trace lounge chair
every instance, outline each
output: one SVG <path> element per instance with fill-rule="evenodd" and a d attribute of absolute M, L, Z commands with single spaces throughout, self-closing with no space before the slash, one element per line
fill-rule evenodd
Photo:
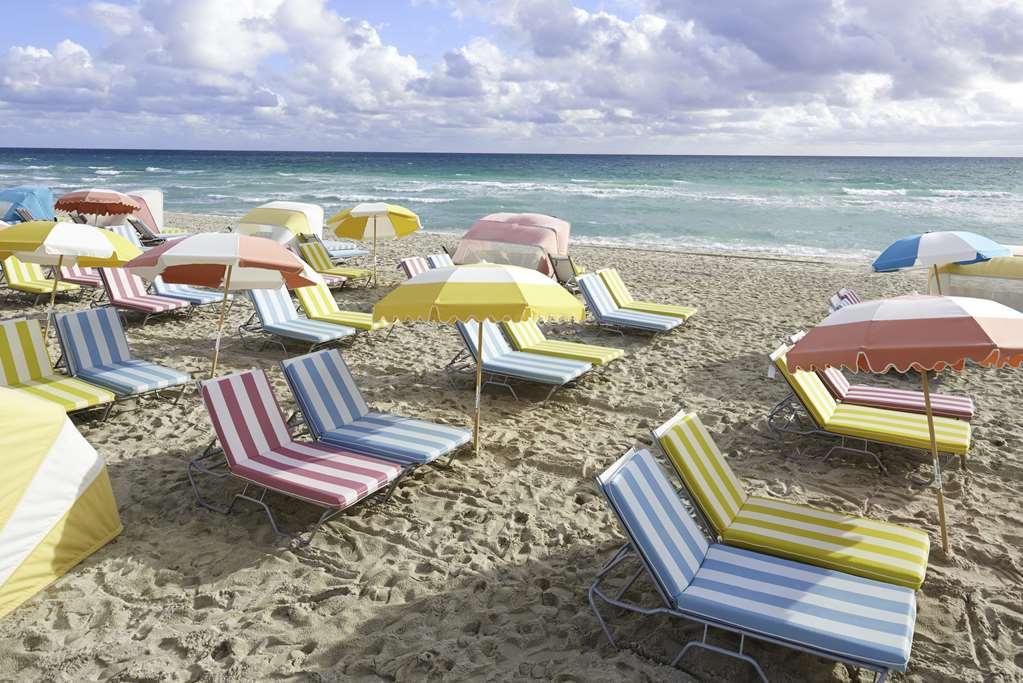
<path fill-rule="evenodd" d="M 70 374 L 91 384 L 107 388 L 115 393 L 120 400 L 175 387 L 182 387 L 177 397 L 181 397 L 191 380 L 188 373 L 132 357 L 118 312 L 112 307 L 101 307 L 81 311 L 56 314 L 55 319 L 59 339 Z"/>
<path fill-rule="evenodd" d="M 77 265 L 63 266 L 60 269 L 60 277 L 61 281 L 76 284 L 83 287 L 96 288 L 102 287 L 102 283 L 98 271 L 94 268 L 82 267 Z"/>
<path fill-rule="evenodd" d="M 714 536 L 724 543 L 918 590 L 924 579 L 928 563 L 929 537 L 920 530 L 761 496 L 751 496 L 734 473 L 710 434 L 696 414 L 682 411 L 652 432 L 681 479 L 692 501 Z"/>
<path fill-rule="evenodd" d="M 143 326 L 151 317 L 175 311 L 189 311 L 191 307 L 190 303 L 179 299 L 149 294 L 142 279 L 124 268 L 100 268 L 99 271 L 109 304 L 124 311 L 143 314 Z"/>
<path fill-rule="evenodd" d="M 399 263 L 399 267 L 405 274 L 408 279 L 432 269 L 425 257 L 418 256 L 402 259 Z"/>
<path fill-rule="evenodd" d="M 332 262 L 336 264 L 341 261 L 348 259 L 360 257 L 368 255 L 370 251 L 357 247 L 353 241 L 337 240 L 326 240 L 320 239 L 328 253 Z"/>
<path fill-rule="evenodd" d="M 374 321 L 371 313 L 352 311 L 342 311 L 327 286 L 321 282 L 313 286 L 298 288 L 294 291 L 306 315 L 309 319 L 331 324 L 336 324 L 362 331 L 372 331 L 389 327 L 389 323 L 382 321 Z"/>
<path fill-rule="evenodd" d="M 865 453 L 874 458 L 881 470 L 886 469 L 878 456 L 867 448 L 867 443 L 871 442 L 914 449 L 930 450 L 930 439 L 927 419 L 924 415 L 837 402 L 816 373 L 800 370 L 789 372 L 786 361 L 788 346 L 782 345 L 770 355 L 774 368 L 783 376 L 790 388 L 790 394 L 776 405 L 768 415 L 768 424 L 775 432 L 805 435 L 817 435 L 841 438 L 841 443 L 828 451 L 845 450 Z M 934 417 L 934 428 L 939 452 L 965 457 L 970 445 L 971 431 L 969 422 L 942 417 Z M 846 444 L 849 439 L 864 441 L 864 448 L 852 448 Z M 811 420 L 808 426 L 802 418 L 800 407 Z"/>
<path fill-rule="evenodd" d="M 577 266 L 571 256 L 562 257 L 556 256 L 549 256 L 557 281 L 565 287 L 574 291 L 578 289 L 578 285 L 576 281 L 577 276 L 583 274 L 585 269 Z"/>
<path fill-rule="evenodd" d="M 848 288 L 840 288 L 829 300 L 829 312 L 834 312 L 844 307 L 857 304 L 862 302 L 861 298 L 855 291 Z"/>
<path fill-rule="evenodd" d="M 833 397 L 841 403 L 891 409 L 903 412 L 925 414 L 924 394 L 920 391 L 896 389 L 865 385 L 851 385 L 840 369 L 830 367 L 817 373 Z M 933 393 L 930 396 L 932 413 L 937 416 L 970 421 L 975 413 L 974 401 L 970 397 Z"/>
<path fill-rule="evenodd" d="M 128 224 L 136 231 L 138 239 L 147 247 L 156 246 L 166 241 L 166 237 L 156 233 L 143 221 L 137 218 L 127 218 Z"/>
<path fill-rule="evenodd" d="M 70 216 L 71 221 L 76 224 L 88 224 L 88 220 L 87 216 L 79 213 L 75 213 Z"/>
<path fill-rule="evenodd" d="M 327 251 L 322 242 L 314 236 L 306 236 L 306 240 L 298 243 L 301 257 L 316 271 L 324 275 L 336 276 L 345 278 L 347 283 L 353 284 L 357 282 L 368 283 L 372 277 L 372 271 L 367 269 L 345 266 L 337 266 L 333 264 Z"/>
<path fill-rule="evenodd" d="M 641 331 L 656 334 L 672 330 L 686 322 L 681 318 L 621 309 L 614 301 L 602 278 L 595 273 L 578 276 L 577 281 L 585 303 L 598 325 L 618 332 L 629 331 Z"/>
<path fill-rule="evenodd" d="M 616 268 L 606 268 L 597 271 L 603 280 L 618 307 L 627 311 L 633 311 L 674 317 L 687 320 L 698 312 L 694 307 L 669 304 L 663 304 L 640 301 L 634 299 Z"/>
<path fill-rule="evenodd" d="M 36 219 L 29 209 L 22 207 L 18 207 L 14 209 L 15 213 L 22 222 L 32 222 Z"/>
<path fill-rule="evenodd" d="M 187 285 L 165 283 L 162 277 L 158 276 L 153 281 L 152 285 L 154 293 L 162 297 L 182 300 L 195 307 L 215 305 L 220 305 L 223 300 L 223 293 L 215 290 Z M 228 294 L 228 300 L 232 299 L 234 295 Z"/>
<path fill-rule="evenodd" d="M 451 256 L 447 253 L 443 253 L 441 254 L 437 254 L 429 255 L 426 257 L 428 265 L 432 269 L 447 267 L 452 267 L 455 265 Z"/>
<path fill-rule="evenodd" d="M 337 349 L 329 349 L 282 361 L 281 366 L 312 436 L 318 440 L 359 453 L 365 453 L 411 467 L 427 464 L 447 455 L 453 456 L 456 451 L 471 440 L 471 431 L 464 429 L 370 410 L 356 384 L 351 372 Z"/>
<path fill-rule="evenodd" d="M 493 385 L 506 387 L 516 399 L 518 395 L 508 381 L 513 379 L 550 385 L 550 390 L 544 400 L 548 399 L 559 389 L 592 369 L 592 364 L 582 361 L 550 357 L 513 350 L 502 334 L 498 325 L 490 321 L 484 321 L 484 348 L 482 369 L 484 376 L 484 385 Z M 476 322 L 456 322 L 456 327 L 466 348 L 447 365 L 449 371 L 467 370 L 475 367 L 478 357 L 477 337 L 479 329 Z"/>
<path fill-rule="evenodd" d="M 875 681 L 883 681 L 892 670 L 905 671 L 910 658 L 916 614 L 915 594 L 911 589 L 734 547 L 707 541 L 649 451 L 627 453 L 597 478 L 597 485 L 606 497 L 629 541 L 604 565 L 589 589 L 589 601 L 611 645 L 616 644 L 597 602 L 646 615 L 670 616 L 704 625 L 701 638 L 685 643 L 670 664 L 675 665 L 692 649 L 702 649 L 748 662 L 764 682 L 768 679 L 757 661 L 744 648 L 748 637 L 875 672 Z M 655 586 L 661 605 L 646 607 L 624 597 L 644 572 Z M 620 564 L 635 555 L 642 566 L 620 590 L 611 595 L 603 584 Z M 712 628 L 740 635 L 738 650 L 707 642 Z"/>
<path fill-rule="evenodd" d="M 112 225 L 103 228 L 120 236 L 132 244 L 139 249 L 143 251 L 150 247 L 144 246 L 137 231 L 128 225 Z"/>
<path fill-rule="evenodd" d="M 249 295 L 255 311 L 248 321 L 239 328 L 239 335 L 244 338 L 245 333 L 261 333 L 271 336 L 284 349 L 284 344 L 281 340 L 299 341 L 310 344 L 310 351 L 322 345 L 333 343 L 356 334 L 355 329 L 337 324 L 311 320 L 300 317 L 286 288 L 282 286 L 277 289 L 264 289 L 250 290 Z"/>
<path fill-rule="evenodd" d="M 199 505 L 227 515 L 239 499 L 254 503 L 263 509 L 276 533 L 283 534 L 265 498 L 267 491 L 273 491 L 326 508 L 304 542 L 309 543 L 322 524 L 340 512 L 377 492 L 385 491 L 388 498 L 407 469 L 383 459 L 353 453 L 319 442 L 301 442 L 293 439 L 265 374 L 262 370 L 252 370 L 206 381 L 201 384 L 201 396 L 218 437 L 203 453 L 188 464 L 188 476 Z M 225 506 L 214 504 L 200 493 L 195 475 L 206 474 L 222 477 L 224 466 L 229 474 L 245 482 L 245 487 Z M 217 465 L 207 462 L 221 451 L 225 460 Z M 248 494 L 251 486 L 259 494 Z"/>
<path fill-rule="evenodd" d="M 50 296 L 54 287 L 54 280 L 46 277 L 39 264 L 24 262 L 12 255 L 5 259 L 2 263 L 9 290 L 31 295 L 36 303 Z M 80 291 L 80 286 L 75 283 L 60 281 L 57 287 L 58 294 L 66 294 Z"/>
<path fill-rule="evenodd" d="M 110 390 L 78 379 L 57 374 L 54 370 L 44 343 L 39 321 L 31 319 L 14 319 L 0 322 L 0 385 L 58 404 L 68 413 L 98 407 L 106 406 L 106 416 L 116 397 Z"/>
<path fill-rule="evenodd" d="M 624 356 L 624 350 L 574 342 L 559 341 L 547 339 L 537 323 L 532 320 L 521 322 L 506 322 L 502 324 L 513 344 L 518 351 L 587 362 L 596 365 L 603 365 Z"/>

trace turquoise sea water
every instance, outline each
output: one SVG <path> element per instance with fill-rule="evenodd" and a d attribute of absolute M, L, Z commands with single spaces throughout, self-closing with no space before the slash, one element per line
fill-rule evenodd
<path fill-rule="evenodd" d="M 1023 159 L 975 158 L 756 157 L 230 152 L 0 149 L 0 186 L 28 183 L 49 184 L 57 194 L 87 186 L 127 189 L 155 186 L 164 190 L 167 210 L 240 216 L 250 207 L 276 198 L 319 203 L 330 213 L 360 201 L 384 200 L 406 205 L 420 214 L 427 229 L 461 233 L 478 217 L 497 211 L 536 211 L 569 219 L 575 239 L 674 248 L 755 249 L 806 255 L 823 254 L 857 256 L 877 252 L 899 236 L 929 230 L 970 229 L 1007 243 L 1023 245 Z"/>

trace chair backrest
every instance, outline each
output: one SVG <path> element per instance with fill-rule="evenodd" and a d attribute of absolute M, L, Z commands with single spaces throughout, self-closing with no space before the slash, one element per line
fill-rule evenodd
<path fill-rule="evenodd" d="M 135 298 L 144 298 L 149 296 L 143 279 L 124 268 L 98 268 L 108 298 L 112 304 Z"/>
<path fill-rule="evenodd" d="M 62 266 L 60 270 L 62 278 L 71 277 L 76 277 L 81 278 L 90 277 L 98 275 L 97 271 L 93 268 L 83 267 L 76 264 L 69 266 Z"/>
<path fill-rule="evenodd" d="M 21 221 L 26 222 L 30 222 L 35 220 L 35 219 L 31 211 L 23 207 L 15 208 L 15 214 L 19 217 Z"/>
<path fill-rule="evenodd" d="M 79 213 L 76 213 L 70 216 L 73 223 L 80 224 L 88 224 L 88 219 L 86 216 Z"/>
<path fill-rule="evenodd" d="M 503 322 L 504 328 L 508 333 L 514 345 L 520 350 L 531 347 L 542 342 L 546 339 L 542 331 L 536 321 L 530 320 L 520 322 Z"/>
<path fill-rule="evenodd" d="M 619 310 L 601 277 L 596 272 L 578 276 L 576 281 L 586 304 L 590 311 L 598 320 Z"/>
<path fill-rule="evenodd" d="M 176 293 L 194 293 L 194 288 L 190 285 L 175 284 L 167 283 L 161 276 L 157 276 L 152 282 L 153 292 L 158 295 L 163 296 L 174 297 Z"/>
<path fill-rule="evenodd" d="M 39 321 L 32 319 L 13 319 L 0 322 L 0 378 L 5 386 L 22 384 L 28 381 L 53 376 L 54 372 L 43 339 Z"/>
<path fill-rule="evenodd" d="M 831 418 L 837 406 L 836 401 L 818 375 L 814 372 L 799 370 L 791 373 L 788 369 L 786 360 L 787 346 L 783 345 L 774 351 L 770 357 L 778 370 L 786 380 L 815 423 L 820 427 L 824 427 Z"/>
<path fill-rule="evenodd" d="M 629 451 L 598 477 L 597 482 L 619 519 L 633 547 L 642 559 L 668 605 L 675 606 L 677 596 L 689 585 L 707 554 L 709 545 L 699 527 L 686 510 L 662 469 L 647 450 Z"/>
<path fill-rule="evenodd" d="M 847 302 L 848 305 L 852 305 L 862 303 L 862 300 L 858 293 L 851 289 L 847 288 L 840 288 L 836 294 L 841 299 Z"/>
<path fill-rule="evenodd" d="M 320 241 L 313 239 L 299 243 L 302 258 L 317 271 L 324 271 L 332 268 L 333 264 L 325 247 Z"/>
<path fill-rule="evenodd" d="M 446 245 L 442 245 L 442 249 L 444 253 L 448 255 L 452 259 L 457 250 L 456 248 L 452 248 L 445 244 Z"/>
<path fill-rule="evenodd" d="M 164 240 L 163 236 L 154 232 L 145 222 L 138 218 L 130 217 L 127 220 L 129 225 L 137 232 L 136 239 L 140 238 L 149 242 L 160 241 Z"/>
<path fill-rule="evenodd" d="M 325 433 L 351 423 L 367 414 L 369 409 L 351 373 L 340 352 L 336 349 L 328 349 L 285 360 L 281 364 L 286 378 L 300 406 L 312 433 L 317 438 Z"/>
<path fill-rule="evenodd" d="M 430 270 L 431 268 L 426 258 L 419 256 L 416 256 L 403 259 L 399 262 L 399 266 L 405 273 L 408 278 L 411 278 Z"/>
<path fill-rule="evenodd" d="M 144 248 L 137 231 L 128 225 L 114 225 L 104 228 L 120 236 L 128 241 L 141 250 Z"/>
<path fill-rule="evenodd" d="M 340 310 L 327 285 L 321 281 L 312 286 L 298 288 L 294 290 L 307 316 L 311 318 L 330 315 Z"/>
<path fill-rule="evenodd" d="M 574 265 L 570 257 L 563 257 L 552 255 L 548 255 L 553 267 L 555 276 L 559 283 L 564 284 L 568 284 L 574 282 L 577 273 Z"/>
<path fill-rule="evenodd" d="M 37 283 L 47 280 L 40 265 L 35 263 L 25 262 L 12 255 L 3 261 L 3 267 L 9 284 L 22 284 L 34 282 Z"/>
<path fill-rule="evenodd" d="M 712 437 L 696 414 L 682 411 L 654 430 L 654 435 L 691 495 L 693 500 L 718 535 L 726 530 L 748 498 L 747 492 L 730 467 Z"/>
<path fill-rule="evenodd" d="M 106 306 L 56 315 L 55 320 L 62 348 L 71 374 L 77 374 L 83 370 L 122 363 L 132 358 L 123 327 L 116 309 Z"/>
<path fill-rule="evenodd" d="M 250 370 L 202 382 L 201 395 L 229 465 L 249 464 L 260 454 L 293 442 L 278 403 L 263 370 Z"/>
<path fill-rule="evenodd" d="M 513 351 L 497 325 L 486 319 L 483 324 L 483 332 L 484 336 L 483 361 L 486 362 L 494 360 L 498 357 Z M 455 322 L 465 344 L 475 358 L 479 356 L 477 345 L 479 328 L 477 322 L 473 321 L 466 322 Z"/>
<path fill-rule="evenodd" d="M 429 255 L 426 258 L 430 268 L 433 269 L 445 267 L 452 267 L 455 265 L 450 255 L 446 253 Z"/>
<path fill-rule="evenodd" d="M 851 387 L 850 383 L 839 368 L 829 367 L 822 371 L 816 372 L 833 397 L 840 402 L 845 399 Z"/>
<path fill-rule="evenodd" d="M 613 299 L 620 307 L 625 307 L 635 301 L 616 268 L 607 268 L 597 271 L 610 292 Z"/>
<path fill-rule="evenodd" d="M 281 323 L 299 319 L 299 315 L 285 286 L 274 289 L 255 289 L 248 291 L 256 313 L 263 325 L 267 325 Z"/>

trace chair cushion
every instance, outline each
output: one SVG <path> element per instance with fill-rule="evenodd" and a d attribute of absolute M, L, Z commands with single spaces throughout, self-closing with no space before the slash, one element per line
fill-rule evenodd
<path fill-rule="evenodd" d="M 851 385 L 842 400 L 843 403 L 877 407 L 916 413 L 925 413 L 924 395 L 920 391 L 892 389 L 877 386 Z M 941 394 L 931 394 L 932 413 L 937 416 L 966 420 L 971 420 L 975 412 L 974 402 L 970 397 Z"/>
<path fill-rule="evenodd" d="M 126 297 L 122 297 L 113 302 L 113 305 L 119 308 L 123 308 L 148 313 L 155 313 L 164 312 L 186 308 L 191 304 L 187 301 L 154 295 L 146 295 L 148 296 Z"/>
<path fill-rule="evenodd" d="M 538 383 L 564 385 L 593 368 L 589 363 L 567 359 L 548 357 L 537 354 L 514 351 L 509 351 L 485 361 L 482 368 L 485 372 L 538 382 Z"/>
<path fill-rule="evenodd" d="M 310 317 L 314 320 L 341 325 L 360 330 L 367 331 L 382 329 L 388 327 L 388 323 L 383 321 L 374 321 L 371 313 L 348 311 L 336 311 L 330 313 L 314 315 Z"/>
<path fill-rule="evenodd" d="M 634 300 L 630 303 L 621 307 L 628 311 L 635 311 L 680 318 L 685 321 L 697 313 L 698 309 L 688 306 L 668 304 L 661 304 Z"/>
<path fill-rule="evenodd" d="M 624 350 L 580 343 L 560 341 L 549 339 L 521 348 L 521 350 L 531 353 L 586 362 L 596 365 L 603 365 L 624 356 Z"/>
<path fill-rule="evenodd" d="M 44 280 L 29 280 L 17 282 L 9 282 L 8 287 L 13 290 L 38 295 L 51 293 L 53 291 L 54 281 L 49 279 Z M 58 284 L 57 289 L 57 293 L 65 293 L 78 291 L 81 287 L 77 284 L 61 280 Z"/>
<path fill-rule="evenodd" d="M 640 312 L 630 310 L 620 309 L 599 316 L 598 320 L 602 323 L 656 332 L 663 332 L 671 330 L 679 326 L 683 320 L 666 316 Z"/>
<path fill-rule="evenodd" d="M 472 435 L 469 430 L 389 414 L 372 411 L 354 421 L 321 434 L 323 441 L 361 453 L 366 453 L 404 464 L 426 464 L 450 453 L 470 440 Z"/>
<path fill-rule="evenodd" d="M 106 389 L 75 378 L 55 376 L 34 379 L 8 387 L 59 404 L 67 413 L 109 403 L 115 400 L 115 395 Z"/>
<path fill-rule="evenodd" d="M 78 371 L 77 376 L 89 382 L 109 389 L 121 396 L 128 396 L 184 384 L 192 380 L 189 374 L 148 361 L 133 359 L 104 366 L 94 366 Z"/>
<path fill-rule="evenodd" d="M 318 321 L 302 319 L 296 319 L 270 324 L 265 324 L 261 327 L 265 332 L 284 337 L 312 343 L 321 343 L 354 335 L 356 330 L 344 326 Z"/>
<path fill-rule="evenodd" d="M 843 402 L 837 406 L 824 426 L 829 432 L 879 442 L 926 450 L 930 450 L 930 438 L 926 416 L 887 409 L 855 405 Z M 971 429 L 969 422 L 941 417 L 934 417 L 935 433 L 939 452 L 963 455 L 970 449 Z"/>

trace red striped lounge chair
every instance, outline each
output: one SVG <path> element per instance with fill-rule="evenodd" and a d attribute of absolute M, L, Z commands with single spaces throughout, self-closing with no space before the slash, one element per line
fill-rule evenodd
<path fill-rule="evenodd" d="M 415 256 L 403 259 L 399 263 L 400 270 L 403 270 L 407 278 L 412 278 L 420 274 L 427 272 L 431 267 L 426 258 L 419 256 Z"/>
<path fill-rule="evenodd" d="M 848 288 L 840 288 L 829 300 L 829 312 L 834 312 L 842 308 L 860 303 L 864 300 L 853 290 Z"/>
<path fill-rule="evenodd" d="M 143 279 L 123 268 L 99 268 L 99 272 L 108 299 L 111 305 L 122 310 L 144 314 L 143 326 L 151 316 L 178 310 L 188 310 L 192 306 L 189 302 L 179 299 L 149 294 Z"/>
<path fill-rule="evenodd" d="M 102 284 L 98 271 L 93 268 L 83 267 L 76 265 L 70 266 L 62 266 L 60 270 L 60 275 L 61 281 L 70 282 L 82 286 L 94 288 L 100 288 Z"/>
<path fill-rule="evenodd" d="M 263 508 L 275 532 L 284 535 L 265 500 L 267 492 L 273 491 L 314 504 L 325 509 L 303 543 L 308 543 L 322 524 L 337 514 L 377 492 L 386 491 L 387 498 L 408 468 L 393 462 L 367 455 L 361 455 L 316 441 L 297 441 L 293 439 L 265 373 L 261 370 L 251 370 L 207 381 L 202 384 L 201 395 L 216 432 L 216 439 L 204 453 L 188 464 L 188 476 L 199 504 L 222 514 L 229 514 L 238 500 L 246 500 Z M 245 482 L 244 488 L 225 506 L 216 505 L 201 495 L 195 477 L 197 473 L 224 476 L 224 466 L 229 474 Z M 217 467 L 206 462 L 218 453 L 223 453 L 224 461 Z"/>
<path fill-rule="evenodd" d="M 817 373 L 833 397 L 840 403 L 890 409 L 905 412 L 921 414 L 925 413 L 924 397 L 922 391 L 895 389 L 877 386 L 859 385 L 852 385 L 838 368 L 828 368 Z M 973 400 L 969 397 L 940 394 L 931 394 L 932 413 L 937 416 L 969 421 L 974 416 L 975 408 Z"/>

